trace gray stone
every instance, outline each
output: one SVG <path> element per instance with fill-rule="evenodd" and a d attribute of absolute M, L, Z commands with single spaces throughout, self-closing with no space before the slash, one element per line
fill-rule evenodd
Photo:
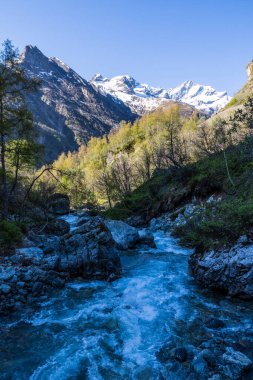
<path fill-rule="evenodd" d="M 7 294 L 11 291 L 11 286 L 10 286 L 6 284 L 2 284 L 1 286 L 0 284 L 0 293 Z"/>
<path fill-rule="evenodd" d="M 4 281 L 3 280 L 7 281 L 11 279 L 15 274 L 15 269 L 11 267 L 4 268 L 0 267 L 0 281 Z"/>
<path fill-rule="evenodd" d="M 20 281 L 19 282 L 18 281 L 16 285 L 18 288 L 22 288 L 20 289 L 24 288 L 25 284 L 25 282 Z"/>
<path fill-rule="evenodd" d="M 117 244 L 119 248 L 124 250 L 131 249 L 139 245 L 147 245 L 151 247 L 156 248 L 153 235 L 150 231 L 144 230 L 139 231 L 135 228 L 122 221 L 110 220 L 106 220 L 105 223 L 111 233 L 113 238 Z"/>
<path fill-rule="evenodd" d="M 16 274 L 8 281 L 11 283 L 16 283 L 18 278 L 17 278 Z"/>
<path fill-rule="evenodd" d="M 35 282 L 32 288 L 32 293 L 41 293 L 43 290 L 43 284 L 40 282 Z"/>
<path fill-rule="evenodd" d="M 221 251 L 211 251 L 203 253 L 195 252 L 190 258 L 189 263 L 193 274 L 198 282 L 205 287 L 219 289 L 228 293 L 229 295 L 244 298 L 253 298 L 253 245 L 244 246 L 240 245 L 236 245 L 229 250 Z"/>
<path fill-rule="evenodd" d="M 121 265 L 120 260 L 116 246 L 111 234 L 101 217 L 91 217 L 84 221 L 79 227 L 75 228 L 66 235 L 60 237 L 44 235 L 40 237 L 39 242 L 43 241 L 42 249 L 37 247 L 25 247 L 17 249 L 15 255 L 10 257 L 6 257 L 0 266 L 0 312 L 5 312 L 12 309 L 16 302 L 28 303 L 31 302 L 37 302 L 42 294 L 50 287 L 63 287 L 65 283 L 69 278 L 98 279 L 113 281 L 121 276 Z M 48 253 L 44 253 L 48 247 Z"/>
<path fill-rule="evenodd" d="M 250 368 L 252 365 L 252 361 L 245 355 L 239 351 L 235 351 L 232 347 L 228 347 L 227 346 L 226 351 L 223 355 L 223 359 L 226 364 L 224 368 L 224 372 L 227 377 L 232 380 L 236 380 L 241 378 L 242 374 L 245 370 Z"/>
<path fill-rule="evenodd" d="M 110 231 L 114 240 L 120 248 L 121 249 L 125 250 L 130 249 L 136 246 L 136 245 L 139 241 L 139 234 L 137 229 L 128 225 L 128 224 L 121 221 L 113 220 L 108 220 L 104 222 Z"/>
<path fill-rule="evenodd" d="M 156 356 L 159 361 L 163 363 L 166 362 L 173 357 L 174 353 L 173 350 L 175 346 L 176 342 L 172 339 L 163 344 L 163 346 L 156 352 Z"/>

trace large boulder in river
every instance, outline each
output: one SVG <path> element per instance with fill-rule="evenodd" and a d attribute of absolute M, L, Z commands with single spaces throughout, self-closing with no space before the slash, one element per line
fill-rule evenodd
<path fill-rule="evenodd" d="M 113 280 L 117 278 L 121 275 L 121 262 L 111 234 L 101 217 L 94 217 L 89 219 L 70 233 L 59 240 L 59 246 L 55 248 L 56 252 L 59 252 L 57 266 L 54 270 L 66 272 L 73 276 L 80 276 L 86 279 L 92 278 L 109 280 Z"/>
<path fill-rule="evenodd" d="M 48 201 L 48 211 L 53 214 L 56 215 L 64 215 L 69 213 L 70 209 L 70 203 L 69 198 L 67 195 L 58 193 L 56 193 L 51 196 L 50 197 Z"/>
<path fill-rule="evenodd" d="M 245 298 L 253 298 L 253 245 L 244 246 L 243 244 L 239 243 L 229 250 L 217 251 L 211 251 L 203 253 L 195 252 L 191 257 L 189 262 L 193 274 L 199 283 L 205 287 L 224 291 L 230 295 Z"/>
<path fill-rule="evenodd" d="M 124 250 L 132 248 L 137 244 L 139 240 L 139 236 L 138 231 L 137 229 L 128 225 L 128 224 L 121 221 L 115 220 L 108 220 L 104 222 L 110 231 L 114 240 L 117 244 L 119 248 Z"/>
<path fill-rule="evenodd" d="M 122 221 L 114 220 L 106 220 L 105 223 L 111 233 L 114 240 L 117 244 L 120 249 L 124 250 L 131 249 L 139 245 L 147 245 L 153 247 L 155 247 L 153 234 L 149 233 L 144 230 L 139 232 L 135 227 L 133 227 Z"/>

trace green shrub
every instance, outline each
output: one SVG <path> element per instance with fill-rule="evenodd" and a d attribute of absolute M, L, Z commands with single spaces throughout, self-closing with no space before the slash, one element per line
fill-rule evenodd
<path fill-rule="evenodd" d="M 21 242 L 22 240 L 22 234 L 20 226 L 15 222 L 5 221 L 0 221 L 0 246 L 7 247 L 12 247 Z"/>
<path fill-rule="evenodd" d="M 240 236 L 248 233 L 253 226 L 253 199 L 243 198 L 244 197 L 237 198 L 234 196 L 223 200 L 214 207 L 208 206 L 201 214 L 191 218 L 189 218 L 185 224 L 174 228 L 174 234 L 178 237 L 184 245 L 191 247 L 196 247 L 201 250 L 220 248 L 224 246 L 230 246 L 235 243 Z"/>
<path fill-rule="evenodd" d="M 237 104 L 238 103 L 238 99 L 235 97 L 233 98 L 232 98 L 230 102 L 226 105 L 226 108 L 229 108 Z"/>

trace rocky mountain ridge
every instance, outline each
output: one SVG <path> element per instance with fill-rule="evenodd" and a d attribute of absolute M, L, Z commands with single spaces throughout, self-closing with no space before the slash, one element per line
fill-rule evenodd
<path fill-rule="evenodd" d="M 28 45 L 20 56 L 20 64 L 29 76 L 41 79 L 41 86 L 39 92 L 28 95 L 27 100 L 28 106 L 34 116 L 39 142 L 45 145 L 45 157 L 44 161 L 51 161 L 57 158 L 61 152 L 76 149 L 80 143 L 85 143 L 93 136 L 100 136 L 109 132 L 111 128 L 116 127 L 122 120 L 133 121 L 136 117 L 128 107 L 122 102 L 115 102 L 113 98 L 108 94 L 103 94 L 64 63 L 57 58 L 48 58 L 35 46 Z"/>
<path fill-rule="evenodd" d="M 167 89 L 153 87 L 146 84 L 140 83 L 130 76 L 126 75 L 117 76 L 110 79 L 102 76 L 101 74 L 96 74 L 90 81 L 94 86 L 100 89 L 103 94 L 110 94 L 116 99 L 122 101 L 133 110 L 132 111 L 140 115 L 152 111 L 158 107 L 169 102 L 173 101 L 185 103 L 195 107 L 199 110 L 204 112 L 209 115 L 210 115 L 218 111 L 226 105 L 231 99 L 231 98 L 226 91 L 221 92 L 216 90 L 210 86 L 201 85 L 189 80 L 174 88 Z"/>

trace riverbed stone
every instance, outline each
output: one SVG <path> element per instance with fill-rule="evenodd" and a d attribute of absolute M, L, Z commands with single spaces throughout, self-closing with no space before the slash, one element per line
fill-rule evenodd
<path fill-rule="evenodd" d="M 0 281 L 7 281 L 11 279 L 15 274 L 15 269 L 11 267 L 0 267 Z"/>
<path fill-rule="evenodd" d="M 16 286 L 19 288 L 23 289 L 25 285 L 25 282 L 21 281 L 17 282 Z"/>
<path fill-rule="evenodd" d="M 156 356 L 159 361 L 163 363 L 167 362 L 167 361 L 173 357 L 173 350 L 175 347 L 176 342 L 173 338 L 172 340 L 169 340 L 163 344 L 163 346 L 156 352 Z"/>
<path fill-rule="evenodd" d="M 32 288 L 32 293 L 41 293 L 43 290 L 43 284 L 40 282 L 35 282 Z"/>
<path fill-rule="evenodd" d="M 0 284 L 0 293 L 6 294 L 10 293 L 11 289 L 11 286 L 10 286 L 6 284 L 2 284 L 1 286 Z"/>
<path fill-rule="evenodd" d="M 143 230 L 138 231 L 138 229 L 129 225 L 123 221 L 113 220 L 105 220 L 106 225 L 110 231 L 114 240 L 120 249 L 125 250 L 134 248 L 138 245 L 145 245 L 154 248 L 156 247 L 154 240 L 153 234 L 149 231 Z"/>
<path fill-rule="evenodd" d="M 109 220 L 105 222 L 107 227 L 110 231 L 115 242 L 116 242 L 120 249 L 126 250 L 135 247 L 136 245 L 139 241 L 139 237 L 138 230 L 124 222 L 116 220 Z"/>
<path fill-rule="evenodd" d="M 203 356 L 203 353 L 200 353 L 194 357 L 192 364 L 192 366 L 194 370 L 199 376 L 203 376 L 203 375 L 207 376 L 207 375 L 209 372 L 208 366 L 206 361 Z M 204 378 L 206 378 L 205 377 L 201 377 Z"/>
<path fill-rule="evenodd" d="M 227 346 L 226 351 L 223 355 L 223 359 L 226 364 L 226 365 L 223 370 L 224 374 L 230 379 L 232 380 L 236 380 L 241 378 L 243 372 L 251 367 L 252 367 L 252 361 L 244 354 L 239 351 L 235 351 L 232 347 L 228 347 Z"/>
<path fill-rule="evenodd" d="M 138 230 L 139 236 L 139 240 L 140 244 L 142 244 L 152 248 L 156 248 L 156 245 L 154 241 L 154 237 L 152 233 L 150 231 L 146 230 L 140 230 L 139 232 Z"/>
<path fill-rule="evenodd" d="M 70 229 L 70 226 L 68 222 L 63 219 L 58 218 L 60 219 L 55 219 L 51 221 L 47 224 L 45 228 L 45 232 L 52 235 L 61 236 L 66 234 L 69 233 Z"/>
<path fill-rule="evenodd" d="M 210 317 L 205 323 L 205 325 L 209 328 L 213 329 L 224 328 L 225 326 L 225 325 L 224 321 L 221 320 L 217 318 Z"/>
<path fill-rule="evenodd" d="M 186 348 L 182 347 L 178 347 L 180 348 L 176 348 L 174 353 L 174 357 L 176 361 L 181 362 L 185 362 L 187 359 L 187 352 Z"/>

